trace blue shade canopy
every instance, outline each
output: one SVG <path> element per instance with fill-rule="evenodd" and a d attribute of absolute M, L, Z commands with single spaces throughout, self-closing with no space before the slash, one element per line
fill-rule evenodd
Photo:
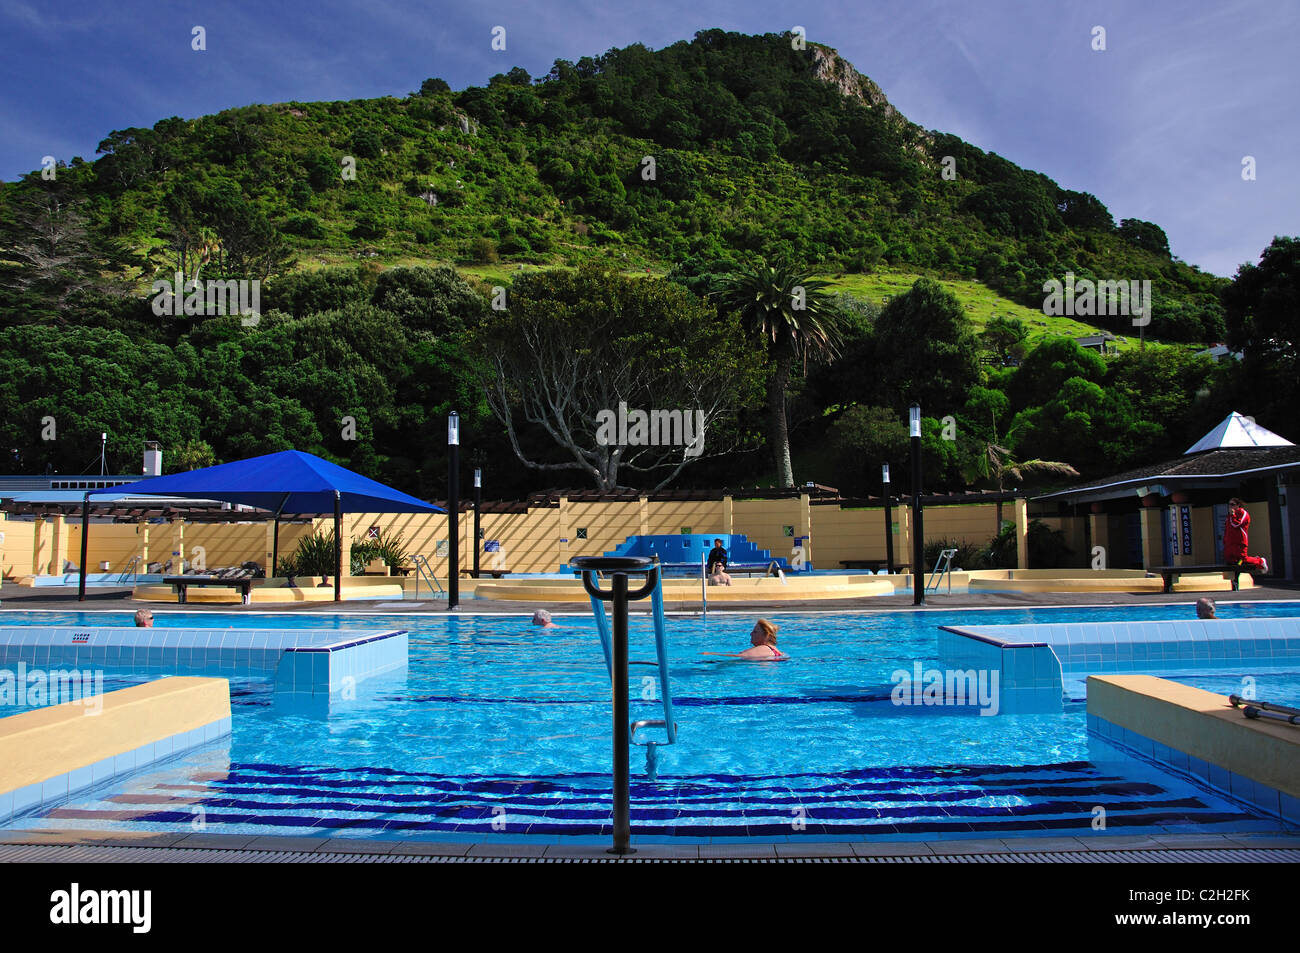
<path fill-rule="evenodd" d="M 102 495 L 157 496 L 211 500 L 246 505 L 284 514 L 328 514 L 334 512 L 337 491 L 344 512 L 440 513 L 444 510 L 313 455 L 297 451 L 284 451 L 236 462 L 90 491 L 92 498 Z"/>

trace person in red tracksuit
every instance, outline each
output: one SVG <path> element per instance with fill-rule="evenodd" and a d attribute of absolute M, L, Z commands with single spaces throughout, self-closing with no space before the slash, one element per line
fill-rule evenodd
<path fill-rule="evenodd" d="M 1252 557 L 1247 555 L 1250 517 L 1239 497 L 1229 500 L 1229 512 L 1225 525 L 1223 540 L 1223 554 L 1226 563 L 1234 565 L 1245 565 L 1256 571 L 1268 574 L 1267 560 L 1262 557 Z"/>

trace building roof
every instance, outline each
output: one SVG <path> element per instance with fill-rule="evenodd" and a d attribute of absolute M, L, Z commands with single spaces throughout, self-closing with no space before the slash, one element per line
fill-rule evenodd
<path fill-rule="evenodd" d="M 1187 454 L 1194 454 L 1204 451 L 1223 448 L 1263 447 L 1295 446 L 1292 442 L 1259 425 L 1252 418 L 1233 412 L 1185 452 Z"/>
<path fill-rule="evenodd" d="M 1168 485 L 1183 489 L 1232 485 L 1271 472 L 1300 468 L 1300 447 L 1289 445 L 1280 447 L 1227 448 L 1189 455 L 1134 469 L 1036 497 L 1038 501 L 1052 499 L 1077 502 L 1119 498 L 1135 492 L 1163 492 Z"/>

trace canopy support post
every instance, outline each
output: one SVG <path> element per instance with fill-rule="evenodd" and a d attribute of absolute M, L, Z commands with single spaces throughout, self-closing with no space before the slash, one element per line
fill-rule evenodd
<path fill-rule="evenodd" d="M 341 602 L 342 547 L 341 542 L 342 517 L 341 502 L 341 493 L 335 489 L 334 494 L 335 499 L 334 512 L 334 532 L 336 544 L 336 555 L 335 592 L 334 601 Z"/>
<path fill-rule="evenodd" d="M 278 566 L 278 534 L 281 515 L 289 497 L 289 493 L 286 492 L 282 497 L 280 504 L 277 508 L 274 515 L 273 540 L 272 561 L 266 576 L 268 580 L 274 577 Z"/>
<path fill-rule="evenodd" d="M 88 540 L 89 518 L 90 503 L 89 499 L 90 493 L 88 492 L 83 496 L 80 554 L 78 601 L 85 601 L 86 595 Z"/>

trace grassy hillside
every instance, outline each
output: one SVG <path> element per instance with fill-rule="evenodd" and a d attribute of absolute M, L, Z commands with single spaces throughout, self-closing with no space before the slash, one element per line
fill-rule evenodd
<path fill-rule="evenodd" d="M 997 309 L 1040 322 L 1041 282 L 1070 270 L 1080 277 L 1152 280 L 1155 290 L 1154 339 L 1194 341 L 1222 337 L 1221 281 L 1171 257 L 1162 231 L 1153 223 L 1114 218 L 1101 202 L 943 133 L 922 130 L 896 112 L 877 87 L 824 46 L 794 52 L 783 35 L 752 37 L 709 31 L 658 52 L 635 46 L 571 63 L 561 60 L 538 81 L 517 69 L 459 93 L 434 78 L 406 98 L 250 106 L 192 120 L 163 119 L 152 128 L 115 131 L 101 143 L 97 162 L 74 158 L 52 185 L 35 177 L 0 188 L 0 223 L 10 249 L 21 242 L 33 197 L 53 190 L 86 221 L 86 251 L 75 263 L 141 288 L 187 264 L 197 248 L 214 252 L 204 275 L 271 278 L 280 272 L 371 261 L 383 266 L 447 261 L 498 282 L 529 266 L 572 266 L 595 259 L 635 273 L 716 271 L 745 256 L 787 257 L 820 273 L 842 274 L 845 289 L 887 294 L 896 274 L 925 273 L 948 279 L 979 318 Z M 24 302 L 26 311 L 52 313 L 48 297 Z M 1007 301 L 978 300 L 991 289 Z M 1125 335 L 1122 318 L 1109 327 Z"/>

